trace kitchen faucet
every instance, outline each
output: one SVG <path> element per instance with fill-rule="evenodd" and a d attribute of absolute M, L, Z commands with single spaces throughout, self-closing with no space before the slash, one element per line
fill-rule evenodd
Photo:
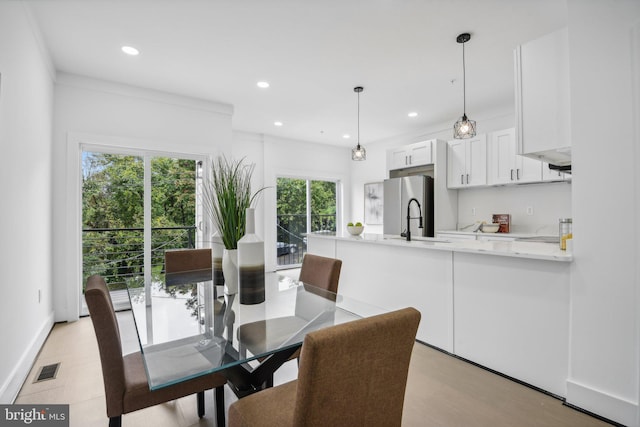
<path fill-rule="evenodd" d="M 419 219 L 419 228 L 423 228 L 423 226 L 422 221 L 423 221 L 420 203 L 419 202 L 416 198 L 412 198 L 408 201 L 407 210 L 407 224 L 406 237 L 406 241 L 411 241 L 410 220 L 412 219 Z M 411 202 L 414 202 L 414 200 L 417 205 L 419 210 L 419 217 L 414 217 L 412 218 L 410 215 L 410 210 Z"/>

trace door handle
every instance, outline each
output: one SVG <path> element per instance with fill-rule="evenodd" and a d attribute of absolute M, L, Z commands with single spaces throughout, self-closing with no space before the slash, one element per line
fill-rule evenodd
<path fill-rule="evenodd" d="M 520 180 L 520 169 L 516 169 L 516 176 L 517 180 Z"/>
<path fill-rule="evenodd" d="M 464 176 L 465 175 L 461 174 L 461 184 L 464 184 Z"/>
<path fill-rule="evenodd" d="M 513 169 L 511 169 L 510 172 L 510 178 L 513 182 L 514 177 L 513 179 Z"/>
<path fill-rule="evenodd" d="M 469 183 L 469 174 L 466 174 L 466 179 L 468 185 Z"/>

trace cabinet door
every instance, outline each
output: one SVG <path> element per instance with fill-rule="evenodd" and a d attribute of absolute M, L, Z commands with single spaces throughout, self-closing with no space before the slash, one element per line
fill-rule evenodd
<path fill-rule="evenodd" d="M 447 182 L 449 188 L 459 188 L 465 186 L 466 164 L 466 145 L 464 140 L 453 140 L 448 142 L 447 171 Z"/>
<path fill-rule="evenodd" d="M 518 183 L 522 183 L 539 182 L 542 180 L 542 163 L 538 160 L 533 159 L 520 155 L 516 155 L 516 169 L 515 176 Z"/>
<path fill-rule="evenodd" d="M 486 135 L 482 134 L 470 139 L 465 140 L 466 150 L 466 167 L 465 180 L 466 186 L 477 186 L 486 185 L 487 181 L 487 167 L 486 144 Z"/>
<path fill-rule="evenodd" d="M 517 173 L 516 156 L 516 151 L 515 130 L 513 128 L 491 133 L 489 144 L 488 181 L 489 185 L 498 184 L 507 184 L 515 182 Z"/>
<path fill-rule="evenodd" d="M 388 169 L 391 170 L 407 167 L 408 163 L 408 155 L 404 147 L 390 150 L 388 155 L 389 157 L 389 164 Z"/>
<path fill-rule="evenodd" d="M 422 141 L 409 146 L 407 151 L 409 158 L 409 164 L 412 166 L 416 166 L 425 165 L 433 163 L 432 158 L 432 141 Z"/>
<path fill-rule="evenodd" d="M 541 181 L 541 162 L 537 160 L 518 155 L 514 128 L 504 130 L 491 133 L 489 144 L 488 181 L 489 185 L 501 184 L 522 183 L 537 182 Z"/>

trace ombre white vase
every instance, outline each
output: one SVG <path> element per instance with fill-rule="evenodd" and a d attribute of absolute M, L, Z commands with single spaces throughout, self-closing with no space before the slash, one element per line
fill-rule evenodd
<path fill-rule="evenodd" d="M 224 292 L 228 295 L 233 295 L 238 293 L 238 249 L 225 249 L 223 250 L 222 263 L 222 269 L 224 276 Z"/>
<path fill-rule="evenodd" d="M 265 277 L 264 254 L 264 242 L 255 233 L 255 209 L 249 207 L 246 211 L 246 225 L 245 234 L 238 242 L 238 264 L 239 284 L 240 304 L 258 304 L 264 302 L 265 298 Z"/>

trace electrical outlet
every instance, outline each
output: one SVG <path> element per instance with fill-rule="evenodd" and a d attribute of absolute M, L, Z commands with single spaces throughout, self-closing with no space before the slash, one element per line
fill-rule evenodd
<path fill-rule="evenodd" d="M 527 206 L 526 209 L 526 214 L 530 216 L 534 214 L 533 207 L 531 206 Z"/>

